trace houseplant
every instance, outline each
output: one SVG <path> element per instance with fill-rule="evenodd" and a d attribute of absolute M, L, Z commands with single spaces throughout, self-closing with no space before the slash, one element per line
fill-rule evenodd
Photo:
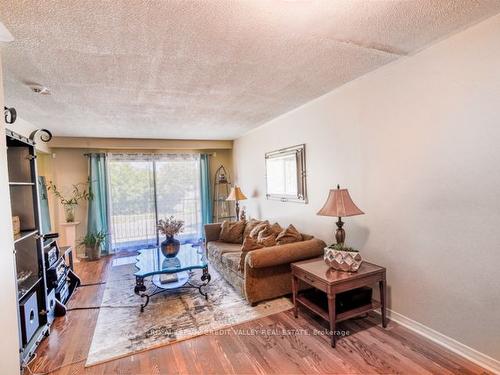
<path fill-rule="evenodd" d="M 59 190 L 55 184 L 50 180 L 47 189 L 51 191 L 60 202 L 63 205 L 66 223 L 70 223 L 75 221 L 75 210 L 78 205 L 80 201 L 92 199 L 92 195 L 91 191 L 87 187 L 88 183 L 80 183 L 72 185 L 72 190 L 70 194 L 65 194 Z"/>
<path fill-rule="evenodd" d="M 349 272 L 356 272 L 361 265 L 362 259 L 359 251 L 350 247 L 345 247 L 343 243 L 337 243 L 324 248 L 324 259 L 327 265 L 332 268 L 338 270 Z"/>
<path fill-rule="evenodd" d="M 161 219 L 158 221 L 157 228 L 160 233 L 166 236 L 166 238 L 161 244 L 161 251 L 165 257 L 175 257 L 178 253 L 180 249 L 180 241 L 173 237 L 179 233 L 183 231 L 184 221 L 180 220 L 175 220 L 174 216 L 170 216 L 165 220 Z"/>
<path fill-rule="evenodd" d="M 101 248 L 102 243 L 106 240 L 107 235 L 104 231 L 100 231 L 95 233 L 89 233 L 81 239 L 80 245 L 85 246 L 87 255 L 89 260 L 97 260 L 100 258 Z"/>

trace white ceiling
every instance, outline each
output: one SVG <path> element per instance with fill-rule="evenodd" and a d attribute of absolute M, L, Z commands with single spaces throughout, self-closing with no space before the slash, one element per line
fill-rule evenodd
<path fill-rule="evenodd" d="M 500 12 L 500 0 L 425 0 L 403 1 L 302 0 L 192 1 L 162 1 L 0 0 L 1 19 L 17 40 L 2 49 L 6 77 L 5 84 L 7 105 L 16 107 L 20 116 L 38 126 L 49 128 L 57 136 L 194 139 L 233 139 L 269 120 L 401 56 L 421 49 L 434 41 Z M 43 96 L 32 93 L 26 83 L 38 83 L 50 87 L 52 96 Z"/>

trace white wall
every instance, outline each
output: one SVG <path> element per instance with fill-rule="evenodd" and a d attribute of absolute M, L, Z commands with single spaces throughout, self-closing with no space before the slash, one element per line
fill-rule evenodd
<path fill-rule="evenodd" d="M 360 247 L 365 258 L 387 267 L 391 309 L 417 321 L 500 361 L 500 279 L 499 275 L 500 255 L 500 16 L 496 16 L 416 54 L 381 68 L 270 122 L 235 141 L 234 164 L 237 180 L 244 192 L 254 197 L 245 203 L 251 215 L 295 223 L 303 230 L 333 243 L 334 219 L 316 216 L 328 193 L 337 183 L 349 189 L 354 200 L 367 215 L 346 219 L 347 243 Z M 265 200 L 264 152 L 301 143 L 306 144 L 309 205 L 303 205 Z"/>
<path fill-rule="evenodd" d="M 1 303 L 0 314 L 0 321 L 2 325 L 2 330 L 0 342 L 0 354 L 1 372 L 4 374 L 15 374 L 19 373 L 19 357 L 17 306 L 17 295 L 15 285 L 15 268 L 13 250 L 14 248 L 12 230 L 12 224 L 10 204 L 10 194 L 8 184 L 6 141 L 4 134 L 5 130 L 4 116 L 2 115 L 0 121 L 1 124 L 0 149 L 0 238 L 2 239 L 0 253 L 0 299 Z M 3 78 L 0 58 L 0 108 L 3 108 L 4 103 Z"/>

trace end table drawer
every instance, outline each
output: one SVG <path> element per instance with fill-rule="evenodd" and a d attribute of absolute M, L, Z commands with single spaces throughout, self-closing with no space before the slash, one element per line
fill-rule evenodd
<path fill-rule="evenodd" d="M 319 280 L 312 277 L 301 270 L 296 268 L 293 271 L 293 275 L 305 282 L 309 285 L 314 287 L 322 291 L 327 292 L 327 285 L 323 282 Z"/>

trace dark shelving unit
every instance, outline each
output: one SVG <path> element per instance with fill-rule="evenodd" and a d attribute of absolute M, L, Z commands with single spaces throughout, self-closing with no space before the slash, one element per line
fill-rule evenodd
<path fill-rule="evenodd" d="M 18 303 L 18 313 L 20 348 L 21 368 L 27 363 L 43 338 L 49 333 L 47 298 L 47 290 L 44 261 L 38 191 L 35 146 L 34 142 L 7 129 L 6 135 L 10 193 L 12 216 L 18 216 L 20 220 L 21 232 L 14 236 L 14 252 L 16 268 Z"/>

